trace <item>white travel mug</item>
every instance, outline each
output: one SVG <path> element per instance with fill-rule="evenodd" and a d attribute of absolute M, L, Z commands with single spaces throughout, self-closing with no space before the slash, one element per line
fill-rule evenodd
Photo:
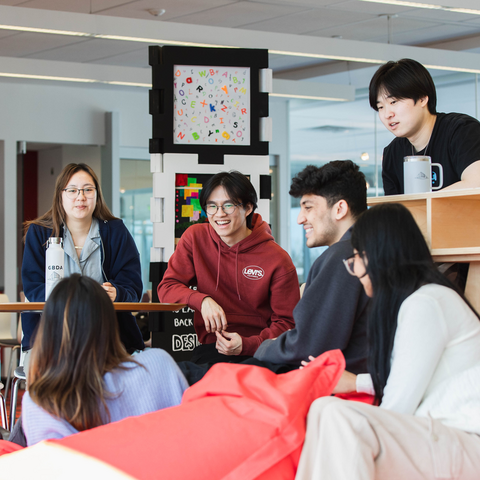
<path fill-rule="evenodd" d="M 406 156 L 404 159 L 404 193 L 406 194 L 425 193 L 442 188 L 443 184 L 443 168 L 441 164 L 435 163 L 431 163 L 431 157 L 427 156 Z M 439 186 L 435 187 L 432 187 L 432 168 L 433 164 L 439 168 L 440 176 Z"/>

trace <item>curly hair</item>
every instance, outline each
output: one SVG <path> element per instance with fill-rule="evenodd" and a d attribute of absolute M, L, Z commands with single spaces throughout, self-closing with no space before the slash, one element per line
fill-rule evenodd
<path fill-rule="evenodd" d="M 365 175 L 360 171 L 359 166 L 350 160 L 336 160 L 328 163 L 320 167 L 310 165 L 300 172 L 293 178 L 289 194 L 296 198 L 306 195 L 317 195 L 325 198 L 329 209 L 340 200 L 345 200 L 353 217 L 356 218 L 367 209 L 366 196 L 366 182 Z"/>

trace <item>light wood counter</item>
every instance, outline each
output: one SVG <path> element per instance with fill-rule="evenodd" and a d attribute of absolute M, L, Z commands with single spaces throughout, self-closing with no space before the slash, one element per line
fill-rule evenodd
<path fill-rule="evenodd" d="M 185 307 L 185 304 L 168 303 L 150 303 L 142 302 L 144 303 L 132 302 L 114 302 L 113 304 L 115 311 L 142 312 L 176 311 Z M 46 302 L 11 302 L 9 303 L 0 303 L 0 312 L 42 312 Z"/>

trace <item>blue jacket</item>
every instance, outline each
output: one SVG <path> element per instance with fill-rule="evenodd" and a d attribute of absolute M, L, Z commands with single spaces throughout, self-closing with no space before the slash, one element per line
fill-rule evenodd
<path fill-rule="evenodd" d="M 110 282 L 116 289 L 117 293 L 116 302 L 137 302 L 141 299 L 142 291 L 141 268 L 138 251 L 131 235 L 121 220 L 104 221 L 99 219 L 99 227 L 102 247 L 101 251 L 102 271 L 105 282 Z M 40 302 L 45 301 L 45 261 L 46 243 L 53 230 L 35 225 L 31 225 L 27 233 L 22 265 L 22 279 L 24 292 L 28 300 L 32 302 Z M 118 312 L 117 316 L 119 324 L 120 337 L 127 350 L 144 349 L 144 343 L 135 319 L 130 313 Z M 22 313 L 22 327 L 23 331 L 22 350 L 26 351 L 32 347 L 33 341 L 32 336 L 39 322 L 40 314 L 34 313 Z"/>

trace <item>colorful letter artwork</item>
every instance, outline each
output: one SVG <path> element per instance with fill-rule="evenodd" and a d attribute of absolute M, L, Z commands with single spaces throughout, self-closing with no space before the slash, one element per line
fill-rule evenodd
<path fill-rule="evenodd" d="M 246 67 L 197 66 L 174 65 L 174 144 L 187 144 L 210 145 L 214 144 L 250 146 L 250 68 Z"/>
<path fill-rule="evenodd" d="M 206 220 L 206 216 L 201 208 L 199 198 L 201 189 L 205 183 L 214 174 L 181 174 L 177 173 L 175 181 L 175 237 L 180 238 L 181 234 L 192 224 L 202 222 Z"/>

